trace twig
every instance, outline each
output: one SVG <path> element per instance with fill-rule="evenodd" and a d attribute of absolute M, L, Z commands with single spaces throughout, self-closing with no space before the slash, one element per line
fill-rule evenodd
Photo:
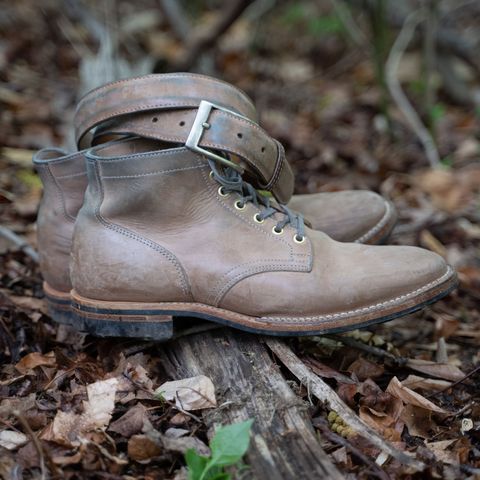
<path fill-rule="evenodd" d="M 344 447 L 352 453 L 356 457 L 366 465 L 370 467 L 372 470 L 371 474 L 376 477 L 383 480 L 389 480 L 390 478 L 377 464 L 355 447 L 346 439 L 330 430 L 326 421 L 322 419 L 318 418 L 313 420 L 313 425 L 321 430 L 322 436 L 333 443 Z"/>
<path fill-rule="evenodd" d="M 387 85 L 393 98 L 409 123 L 413 131 L 417 136 L 422 144 L 429 162 L 432 167 L 436 167 L 440 165 L 440 160 L 436 145 L 430 133 L 423 123 L 402 89 L 397 74 L 398 68 L 402 57 L 415 32 L 416 27 L 424 20 L 424 13 L 422 9 L 414 12 L 408 16 L 389 54 L 386 65 L 386 77 Z"/>
<path fill-rule="evenodd" d="M 359 27 L 353 18 L 350 11 L 341 1 L 337 0 L 330 0 L 333 7 L 337 16 L 342 23 L 348 36 L 350 37 L 355 44 L 361 47 L 368 46 L 369 42 L 367 38 L 363 32 Z"/>
<path fill-rule="evenodd" d="M 234 2 L 229 2 L 228 6 L 225 10 L 224 14 L 220 17 L 216 23 L 207 29 L 204 29 L 204 26 L 197 27 L 194 32 L 190 35 L 191 39 L 186 47 L 186 52 L 183 57 L 176 63 L 175 68 L 180 71 L 188 70 L 194 65 L 200 55 L 205 51 L 212 47 L 218 40 L 240 16 L 245 10 L 255 0 L 237 0 Z"/>
<path fill-rule="evenodd" d="M 186 13 L 182 7 L 181 3 L 176 0 L 158 0 L 162 12 L 166 18 L 169 25 L 177 39 L 182 41 L 186 40 L 191 30 L 191 24 Z"/>
<path fill-rule="evenodd" d="M 462 378 L 455 382 L 451 384 L 447 387 L 441 390 L 435 392 L 427 396 L 426 398 L 429 398 L 437 396 L 437 395 L 455 387 L 456 386 L 462 383 L 467 379 L 474 375 L 475 374 L 479 371 L 480 371 L 480 365 L 478 365 L 478 366 L 467 374 Z"/>
<path fill-rule="evenodd" d="M 392 361 L 399 366 L 403 366 L 407 363 L 408 359 L 403 357 L 398 357 L 393 354 L 389 352 L 374 346 L 368 345 L 364 343 L 347 336 L 337 335 L 326 335 L 327 337 L 351 347 L 361 350 L 374 355 L 381 358 L 387 358 Z"/>
<path fill-rule="evenodd" d="M 435 137 L 435 121 L 432 114 L 432 110 L 435 102 L 435 88 L 433 84 L 433 76 L 436 59 L 435 41 L 437 29 L 437 15 L 436 0 L 423 0 L 425 5 L 426 17 L 426 22 L 423 46 L 424 66 L 425 90 L 424 106 L 428 121 L 428 125 L 431 135 Z"/>
<path fill-rule="evenodd" d="M 0 236 L 6 239 L 10 242 L 15 245 L 20 249 L 34 261 L 37 263 L 39 262 L 39 258 L 38 254 L 28 243 L 24 238 L 16 234 L 12 231 L 6 227 L 0 225 Z"/>
<path fill-rule="evenodd" d="M 26 419 L 23 416 L 20 411 L 16 410 L 12 412 L 21 424 L 30 437 L 39 457 L 41 473 L 41 480 L 46 480 L 48 477 L 48 473 L 46 468 L 44 456 L 43 449 L 36 435 L 32 430 Z"/>
<path fill-rule="evenodd" d="M 265 342 L 273 352 L 290 371 L 296 377 L 303 383 L 309 383 L 312 394 L 325 403 L 342 417 L 345 422 L 361 436 L 378 448 L 396 459 L 400 462 L 408 465 L 418 471 L 424 470 L 425 466 L 422 462 L 415 459 L 402 452 L 381 436 L 356 415 L 354 411 L 349 407 L 345 403 L 331 387 L 307 368 L 285 343 L 276 339 L 270 338 L 265 338 Z"/>

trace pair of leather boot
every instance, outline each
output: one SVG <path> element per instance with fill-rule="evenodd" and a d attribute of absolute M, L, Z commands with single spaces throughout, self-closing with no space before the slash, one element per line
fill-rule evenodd
<path fill-rule="evenodd" d="M 149 75 L 111 83 L 90 92 L 79 103 L 75 117 L 76 140 L 83 151 L 70 155 L 56 149 L 43 149 L 33 159 L 45 187 L 38 217 L 38 241 L 45 293 L 53 319 L 96 335 L 144 337 L 162 340 L 170 338 L 183 317 L 212 321 L 253 332 L 280 335 L 302 335 L 338 332 L 386 321 L 415 311 L 447 294 L 456 284 L 455 272 L 436 253 L 413 247 L 365 245 L 384 240 L 393 226 L 396 215 L 391 204 L 372 192 L 346 192 L 292 196 L 294 179 L 282 146 L 258 125 L 254 105 L 241 90 L 213 78 L 191 74 Z"/>

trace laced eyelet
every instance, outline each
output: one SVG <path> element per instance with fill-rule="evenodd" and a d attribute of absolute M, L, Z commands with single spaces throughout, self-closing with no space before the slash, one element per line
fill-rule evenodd
<path fill-rule="evenodd" d="M 209 173 L 209 178 L 212 179 L 214 178 L 214 173 L 212 169 Z"/>
<path fill-rule="evenodd" d="M 300 244 L 304 243 L 305 239 L 306 239 L 305 235 L 301 236 L 297 234 L 296 233 L 293 237 L 294 242 L 298 244 Z"/>
<path fill-rule="evenodd" d="M 227 197 L 229 194 L 224 191 L 224 187 L 222 186 L 221 185 L 218 189 L 218 194 L 223 197 Z"/>
<path fill-rule="evenodd" d="M 264 223 L 265 220 L 259 217 L 261 216 L 257 213 L 253 216 L 253 218 L 255 222 L 260 224 Z"/>
<path fill-rule="evenodd" d="M 237 210 L 241 210 L 245 209 L 246 205 L 246 204 L 241 202 L 237 200 L 234 205 Z"/>
<path fill-rule="evenodd" d="M 283 234 L 283 228 L 281 229 L 277 229 L 277 228 L 275 225 L 272 229 L 272 233 L 276 235 L 279 235 Z"/>

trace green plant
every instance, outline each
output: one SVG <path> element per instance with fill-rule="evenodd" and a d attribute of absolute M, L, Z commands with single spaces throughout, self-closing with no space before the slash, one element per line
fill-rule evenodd
<path fill-rule="evenodd" d="M 248 449 L 250 438 L 250 432 L 253 420 L 248 420 L 243 422 L 225 426 L 220 426 L 210 442 L 211 455 L 207 457 L 199 455 L 193 449 L 189 449 L 185 454 L 185 459 L 188 470 L 188 480 L 230 480 L 231 476 L 225 471 L 225 467 L 236 465 L 242 458 Z"/>

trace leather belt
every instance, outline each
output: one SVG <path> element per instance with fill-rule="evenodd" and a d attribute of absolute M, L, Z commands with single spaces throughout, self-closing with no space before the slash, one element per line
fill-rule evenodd
<path fill-rule="evenodd" d="M 240 169 L 243 165 L 250 174 L 249 179 L 260 189 L 271 191 L 279 202 L 287 203 L 293 194 L 294 176 L 281 144 L 269 136 L 256 122 L 256 111 L 250 99 L 240 90 L 224 82 L 202 75 L 181 73 L 151 75 L 113 82 L 90 92 L 80 100 L 75 116 L 76 138 L 79 148 L 85 148 L 102 136 L 132 134 L 164 141 L 184 144 L 193 151 Z M 240 166 L 219 155 L 215 151 L 227 152 L 241 159 Z"/>

